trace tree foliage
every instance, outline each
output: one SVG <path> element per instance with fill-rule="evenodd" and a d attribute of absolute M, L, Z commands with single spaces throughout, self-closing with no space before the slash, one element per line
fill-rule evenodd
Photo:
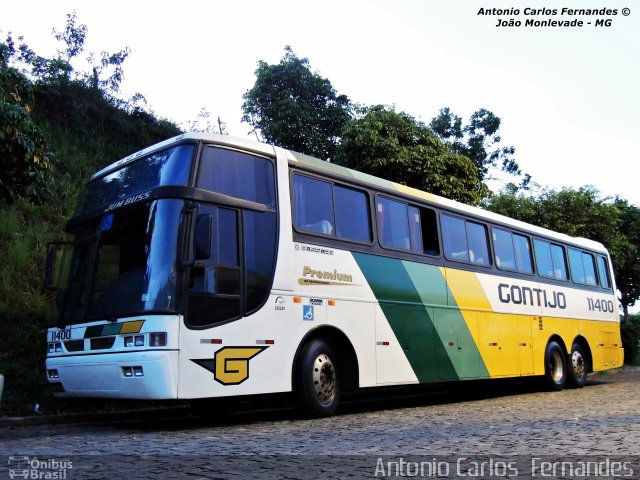
<path fill-rule="evenodd" d="M 616 199 L 615 203 L 620 213 L 618 229 L 619 235 L 615 244 L 612 248 L 616 270 L 616 279 L 618 288 L 621 293 L 621 302 L 625 316 L 628 316 L 628 307 L 633 306 L 640 297 L 640 208 L 629 204 L 626 200 Z"/>
<path fill-rule="evenodd" d="M 518 176 L 522 174 L 519 166 L 514 157 L 516 147 L 510 146 L 500 146 L 501 138 L 499 131 L 502 120 L 492 112 L 483 108 L 478 110 L 472 114 L 467 125 L 463 126 L 462 118 L 456 115 L 448 108 L 442 108 L 434 119 L 430 122 L 429 127 L 449 148 L 453 152 L 470 158 L 477 167 L 477 175 L 480 180 L 486 180 L 491 168 L 498 168 L 511 175 Z M 530 176 L 525 174 L 521 182 L 521 186 L 526 186 L 530 180 Z"/>
<path fill-rule="evenodd" d="M 626 317 L 629 308 L 640 298 L 640 209 L 619 198 L 614 199 L 602 198 L 594 187 L 586 186 L 576 190 L 568 188 L 560 190 L 545 189 L 537 197 L 529 193 L 506 191 L 492 197 L 485 205 L 489 210 L 543 227 L 577 237 L 584 237 L 603 243 L 610 252 L 616 276 L 616 283 L 621 295 L 620 302 Z"/>
<path fill-rule="evenodd" d="M 9 35 L 5 43 L 0 42 L 0 199 L 8 203 L 12 203 L 22 196 L 36 202 L 41 202 L 50 196 L 50 177 L 54 155 L 45 140 L 43 133 L 34 120 L 32 113 L 33 109 L 34 93 L 31 84 L 15 69 L 8 65 L 15 52 L 13 41 Z"/>
<path fill-rule="evenodd" d="M 25 43 L 23 37 L 18 37 L 18 43 L 17 48 L 9 34 L 10 48 L 4 48 L 8 52 L 7 62 L 20 69 L 32 80 L 39 83 L 57 84 L 77 81 L 94 88 L 106 97 L 110 97 L 117 93 L 124 77 L 123 64 L 131 52 L 127 46 L 114 53 L 103 51 L 98 55 L 93 52 L 89 53 L 87 59 L 89 69 L 85 70 L 74 67 L 80 56 L 84 51 L 88 30 L 86 25 L 78 23 L 75 11 L 66 15 L 65 28 L 61 31 L 54 29 L 54 37 L 61 45 L 57 51 L 57 55 L 52 58 L 41 57 Z"/>
<path fill-rule="evenodd" d="M 380 105 L 364 109 L 362 116 L 349 122 L 342 131 L 342 140 L 336 162 L 345 166 L 419 189 L 475 205 L 487 194 L 487 187 L 475 176 L 475 166 L 467 157 L 450 152 L 446 147 L 423 123 L 403 112 L 396 112 L 392 109 Z"/>
<path fill-rule="evenodd" d="M 51 397 L 43 370 L 46 347 L 43 332 L 54 311 L 52 295 L 44 289 L 42 279 L 47 241 L 64 237 L 64 224 L 75 209 L 78 197 L 89 174 L 134 151 L 180 133 L 176 126 L 138 107 L 133 101 L 119 100 L 114 90 L 122 76 L 117 76 L 110 82 L 116 64 L 121 66 L 124 57 L 107 55 L 104 68 L 95 77 L 91 63 L 88 71 L 71 66 L 78 63 L 87 31 L 76 23 L 75 15 L 70 15 L 64 31 L 54 33 L 64 44 L 52 58 L 41 57 L 19 37 L 15 41 L 10 33 L 0 41 L 0 250 L 3 260 L 0 264 L 0 322 L 3 327 L 3 340 L 13 347 L 0 353 L 0 371 L 11 381 L 6 384 L 0 412 L 24 413 L 32 410 L 35 401 L 45 407 Z"/>
<path fill-rule="evenodd" d="M 271 65 L 263 61 L 258 62 L 255 85 L 243 95 L 243 115 L 242 120 L 252 126 L 254 132 L 267 142 L 325 159 L 334 158 L 342 129 L 350 118 L 351 104 L 347 96 L 338 94 L 331 84 L 329 80 L 310 70 L 309 59 L 297 57 L 290 47 L 286 47 L 284 55 L 279 64 Z"/>

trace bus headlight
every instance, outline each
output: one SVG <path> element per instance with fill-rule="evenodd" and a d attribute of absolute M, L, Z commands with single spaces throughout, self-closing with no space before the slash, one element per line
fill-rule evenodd
<path fill-rule="evenodd" d="M 137 335 L 135 336 L 125 336 L 124 339 L 124 347 L 132 347 L 134 346 L 138 347 L 146 345 L 145 344 L 145 336 L 143 335 Z"/>
<path fill-rule="evenodd" d="M 157 347 L 166 346 L 167 344 L 167 333 L 165 332 L 153 332 L 149 334 L 149 346 L 153 347 Z"/>

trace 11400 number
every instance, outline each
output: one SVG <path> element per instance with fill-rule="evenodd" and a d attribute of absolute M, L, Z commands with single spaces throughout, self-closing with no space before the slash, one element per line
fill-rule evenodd
<path fill-rule="evenodd" d="M 59 329 L 61 330 L 52 331 L 50 332 L 51 336 L 50 341 L 70 340 L 71 336 L 71 330 L 69 329 Z"/>
<path fill-rule="evenodd" d="M 595 299 L 588 297 L 587 299 L 588 303 L 588 307 L 589 311 L 597 311 L 607 313 L 613 313 L 615 309 L 614 301 L 609 300 L 599 299 Z"/>

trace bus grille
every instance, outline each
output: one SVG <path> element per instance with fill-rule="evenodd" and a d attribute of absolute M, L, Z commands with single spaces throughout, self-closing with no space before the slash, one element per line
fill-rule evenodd
<path fill-rule="evenodd" d="M 65 341 L 64 344 L 67 351 L 71 352 L 84 351 L 84 339 L 79 339 L 81 340 L 73 340 Z"/>
<path fill-rule="evenodd" d="M 90 340 L 91 350 L 96 350 L 109 349 L 114 345 L 115 341 L 115 335 L 110 337 L 106 337 L 94 338 Z"/>

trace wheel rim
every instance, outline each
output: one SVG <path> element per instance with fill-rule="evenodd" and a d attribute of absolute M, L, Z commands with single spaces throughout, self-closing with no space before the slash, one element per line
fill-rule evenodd
<path fill-rule="evenodd" d="M 561 353 L 556 350 L 551 353 L 549 360 L 549 370 L 552 380 L 557 383 L 561 382 L 564 375 Z"/>
<path fill-rule="evenodd" d="M 320 402 L 324 404 L 330 403 L 335 396 L 336 386 L 336 373 L 335 368 L 330 358 L 326 354 L 322 353 L 316 357 L 313 367 L 313 382 L 315 394 Z"/>
<path fill-rule="evenodd" d="M 572 363 L 572 366 L 575 377 L 579 379 L 583 377 L 585 373 L 586 367 L 585 363 L 584 358 L 581 352 L 577 350 L 573 350 L 571 359 Z"/>

